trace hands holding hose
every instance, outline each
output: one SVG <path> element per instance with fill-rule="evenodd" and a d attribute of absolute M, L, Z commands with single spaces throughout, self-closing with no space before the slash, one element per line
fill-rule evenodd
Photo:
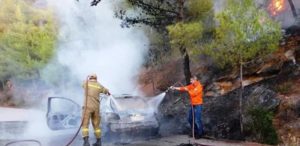
<path fill-rule="evenodd" d="M 178 90 L 178 87 L 170 86 L 169 88 L 172 90 Z"/>
<path fill-rule="evenodd" d="M 174 90 L 180 90 L 180 87 L 178 87 L 170 86 L 169 89 Z M 188 90 L 185 86 L 184 89 L 185 91 L 189 91 Z"/>

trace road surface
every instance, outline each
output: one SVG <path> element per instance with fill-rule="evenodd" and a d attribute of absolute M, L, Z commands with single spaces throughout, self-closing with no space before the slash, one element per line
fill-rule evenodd
<path fill-rule="evenodd" d="M 0 107 L 0 146 L 4 146 L 8 143 L 17 140 L 36 140 L 40 142 L 44 146 L 64 146 L 71 140 L 75 133 L 76 129 L 53 131 L 48 128 L 46 124 L 46 114 L 44 111 L 23 109 L 6 108 Z M 103 146 L 124 146 L 122 145 L 131 146 L 177 146 L 181 144 L 196 143 L 204 145 L 215 146 L 260 146 L 260 144 L 253 143 L 247 142 L 239 142 L 216 140 L 200 139 L 195 141 L 191 138 L 185 135 L 178 135 L 166 137 L 158 138 L 158 137 L 150 139 L 144 140 L 143 139 L 132 141 L 121 135 L 117 138 L 113 138 L 109 141 L 104 137 L 103 142 L 104 140 Z M 83 142 L 80 132 L 71 146 L 81 146 Z M 92 131 L 90 133 L 90 143 L 94 143 L 95 140 Z M 33 143 L 20 145 L 25 146 L 39 146 Z M 9 145 L 12 146 L 18 146 L 16 145 Z"/>

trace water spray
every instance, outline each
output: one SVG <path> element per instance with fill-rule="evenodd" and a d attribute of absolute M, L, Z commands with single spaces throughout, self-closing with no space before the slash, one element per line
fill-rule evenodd
<path fill-rule="evenodd" d="M 116 100 L 115 101 L 115 96 L 110 94 L 109 97 L 109 105 L 113 112 L 117 113 L 117 112 L 120 108 L 120 106 Z M 115 107 L 114 109 L 113 102 L 115 106 Z M 103 98 L 102 96 L 101 101 Z"/>
<path fill-rule="evenodd" d="M 176 86 L 174 85 L 179 84 L 179 86 L 183 86 L 183 84 L 178 81 L 176 82 L 169 87 L 164 91 L 166 93 L 170 90 L 172 90 L 171 87 Z"/>

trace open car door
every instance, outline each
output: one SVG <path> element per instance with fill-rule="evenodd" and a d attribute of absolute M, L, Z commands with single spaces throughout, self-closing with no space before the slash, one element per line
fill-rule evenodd
<path fill-rule="evenodd" d="M 47 107 L 48 107 L 46 116 L 47 120 L 47 124 L 50 129 L 55 130 L 60 130 L 64 129 L 77 128 L 80 126 L 81 120 L 81 110 L 80 105 L 70 99 L 62 97 L 49 97 L 48 100 Z"/>

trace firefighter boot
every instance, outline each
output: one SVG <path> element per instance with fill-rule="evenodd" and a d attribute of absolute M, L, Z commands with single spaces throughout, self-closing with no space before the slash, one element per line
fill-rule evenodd
<path fill-rule="evenodd" d="M 101 138 L 97 138 L 96 144 L 95 142 L 93 145 L 94 146 L 101 146 Z"/>
<path fill-rule="evenodd" d="M 84 140 L 83 146 L 90 146 L 88 138 L 90 137 L 87 136 L 83 138 Z"/>

